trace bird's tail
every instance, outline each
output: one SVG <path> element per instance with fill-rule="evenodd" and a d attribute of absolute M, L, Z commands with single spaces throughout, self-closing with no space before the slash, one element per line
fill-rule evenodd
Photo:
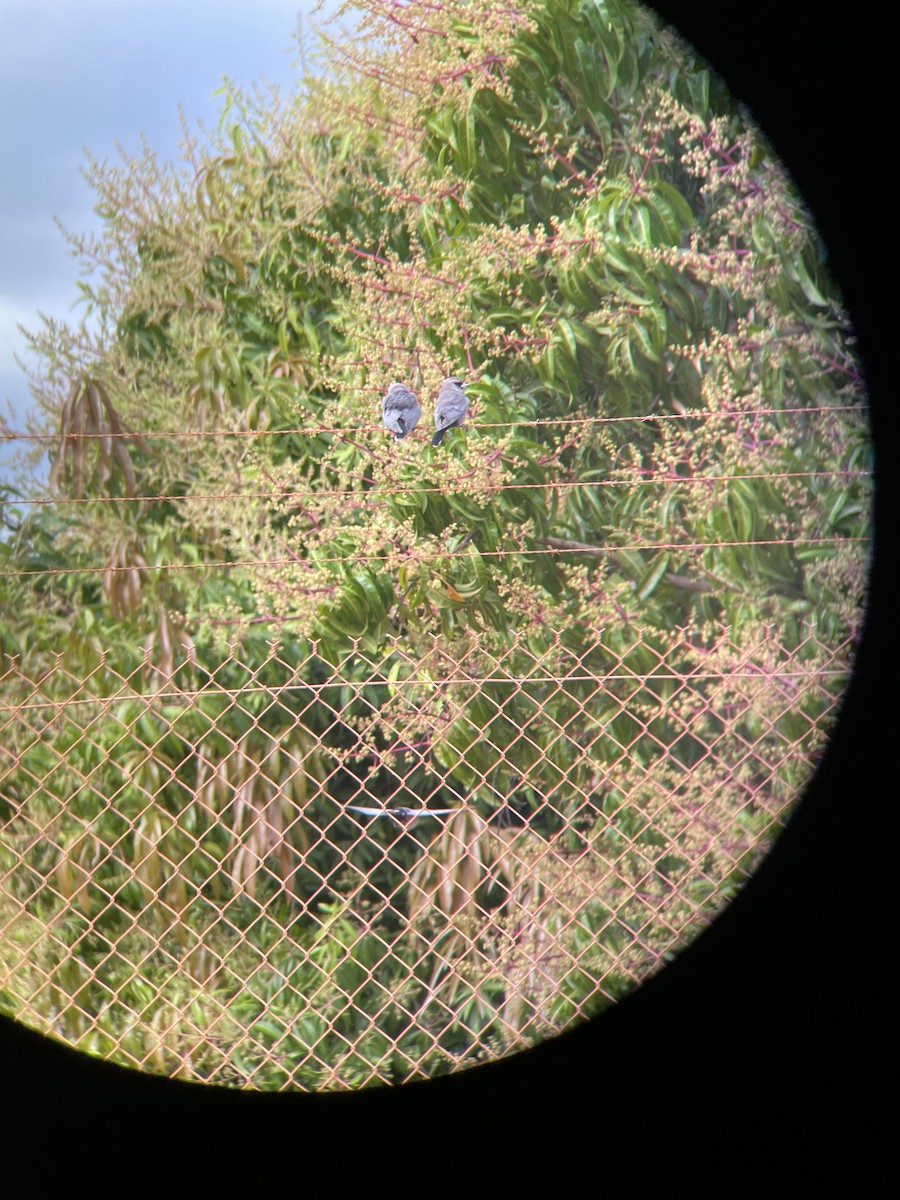
<path fill-rule="evenodd" d="M 436 446 L 440 445 L 446 431 L 446 429 L 439 429 L 434 435 L 432 439 L 432 445 Z"/>

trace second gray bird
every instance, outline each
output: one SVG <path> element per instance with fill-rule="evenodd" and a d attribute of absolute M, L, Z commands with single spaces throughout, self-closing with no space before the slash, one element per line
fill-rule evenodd
<path fill-rule="evenodd" d="M 383 422 L 385 426 L 397 439 L 401 439 L 414 429 L 421 416 L 421 409 L 416 397 L 404 384 L 394 381 L 383 398 L 382 410 Z"/>
<path fill-rule="evenodd" d="M 469 399 L 465 394 L 463 381 L 456 377 L 449 377 L 442 383 L 438 396 L 435 409 L 435 420 L 436 432 L 432 440 L 432 445 L 439 446 L 446 431 L 462 425 L 469 407 Z"/>

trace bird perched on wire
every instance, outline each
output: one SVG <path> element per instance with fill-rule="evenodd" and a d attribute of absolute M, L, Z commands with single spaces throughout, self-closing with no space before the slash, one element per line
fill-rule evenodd
<path fill-rule="evenodd" d="M 465 385 L 462 380 L 456 377 L 449 377 L 442 383 L 438 396 L 435 409 L 435 423 L 436 431 L 431 443 L 436 446 L 440 445 L 444 435 L 447 431 L 462 425 L 469 407 L 469 400 L 463 389 Z"/>
<path fill-rule="evenodd" d="M 348 804 L 346 807 L 362 814 L 375 817 L 386 816 L 402 828 L 413 828 L 421 818 L 428 816 L 436 818 L 459 811 L 459 809 L 439 809 L 398 807 L 391 809 L 356 806 Z"/>
<path fill-rule="evenodd" d="M 394 381 L 383 398 L 382 407 L 382 415 L 384 426 L 400 440 L 415 428 L 421 417 L 421 408 L 415 395 L 402 383 Z"/>

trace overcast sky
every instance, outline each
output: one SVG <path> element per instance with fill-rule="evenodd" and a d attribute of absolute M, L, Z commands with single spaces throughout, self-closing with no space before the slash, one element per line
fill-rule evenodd
<path fill-rule="evenodd" d="M 292 90 L 297 74 L 298 49 L 295 34 L 299 14 L 310 15 L 316 0 L 76 0 L 0 0 L 0 408 L 5 414 L 7 399 L 19 414 L 30 404 L 27 383 L 13 356 L 25 357 L 25 344 L 16 323 L 35 329 L 37 310 L 62 319 L 72 315 L 77 267 L 53 218 L 75 233 L 99 227 L 92 208 L 95 199 L 79 172 L 87 149 L 95 158 L 117 160 L 116 143 L 138 154 L 142 132 L 161 160 L 175 160 L 182 134 L 178 113 L 180 104 L 192 129 L 198 118 L 214 129 L 222 101 L 213 95 L 226 76 L 244 87 L 257 82 L 277 83 L 285 94 Z"/>

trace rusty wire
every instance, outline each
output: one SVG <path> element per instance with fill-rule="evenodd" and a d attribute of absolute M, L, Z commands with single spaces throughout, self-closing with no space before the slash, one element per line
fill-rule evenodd
<path fill-rule="evenodd" d="M 551 426 L 580 426 L 700 420 L 705 421 L 754 419 L 759 416 L 772 415 L 783 416 L 796 414 L 847 413 L 858 411 L 858 405 L 841 405 L 771 408 L 763 407 L 734 411 L 643 414 L 609 417 L 594 416 L 584 417 L 542 418 L 501 422 L 480 422 L 471 427 L 480 429 L 525 428 Z M 310 437 L 322 434 L 347 435 L 345 426 L 306 426 L 282 429 L 255 429 L 142 431 L 141 440 L 156 439 L 254 438 L 300 435 Z M 0 428 L 0 440 L 56 443 L 61 439 L 59 434 L 24 433 Z M 133 431 L 101 432 L 66 434 L 70 440 L 129 439 L 139 436 Z"/>
<path fill-rule="evenodd" d="M 642 542 L 604 547 L 581 545 L 577 547 L 527 547 L 520 545 L 513 549 L 477 551 L 482 558 L 504 558 L 513 555 L 609 554 L 631 550 L 662 550 L 699 551 L 710 548 L 738 548 L 748 546 L 791 545 L 817 545 L 834 543 L 835 539 L 827 537 L 780 538 L 676 543 L 672 542 Z M 0 571 L 0 578 L 15 578 L 89 575 L 93 574 L 139 572 L 281 567 L 298 562 L 298 557 L 288 557 L 274 559 L 222 560 L 194 563 L 177 563 L 98 566 L 94 568 L 44 568 L 19 571 Z M 395 556 L 363 552 L 354 554 L 354 560 L 361 562 L 388 562 Z M 440 549 L 440 558 L 461 558 L 472 557 L 469 552 Z M 320 557 L 316 561 L 320 563 L 345 562 L 345 556 Z M 851 536 L 840 540 L 849 543 L 865 543 L 868 539 L 861 536 Z M 398 552 L 400 557 L 411 556 L 411 551 Z"/>
<path fill-rule="evenodd" d="M 575 480 L 544 483 L 488 483 L 487 488 L 490 492 L 538 490 L 566 491 L 584 487 L 608 488 L 670 485 L 689 486 L 724 483 L 735 480 L 795 480 L 817 478 L 867 478 L 869 473 L 859 469 L 848 469 L 841 472 L 825 471 L 769 472 L 682 476 L 674 474 L 662 474 L 639 479 L 583 481 Z M 76 497 L 64 496 L 36 499 L 15 499 L 16 508 L 98 504 L 142 504 L 146 503 L 234 499 L 234 492 L 192 493 Z M 302 491 L 294 488 L 284 487 L 265 491 L 241 491 L 241 499 L 273 499 L 284 500 L 362 496 L 358 489 L 323 489 Z M 467 475 L 448 478 L 441 487 L 379 486 L 376 495 L 400 495 L 445 494 L 452 489 L 451 485 L 469 480 Z M 371 504 L 371 493 L 364 498 Z"/>

